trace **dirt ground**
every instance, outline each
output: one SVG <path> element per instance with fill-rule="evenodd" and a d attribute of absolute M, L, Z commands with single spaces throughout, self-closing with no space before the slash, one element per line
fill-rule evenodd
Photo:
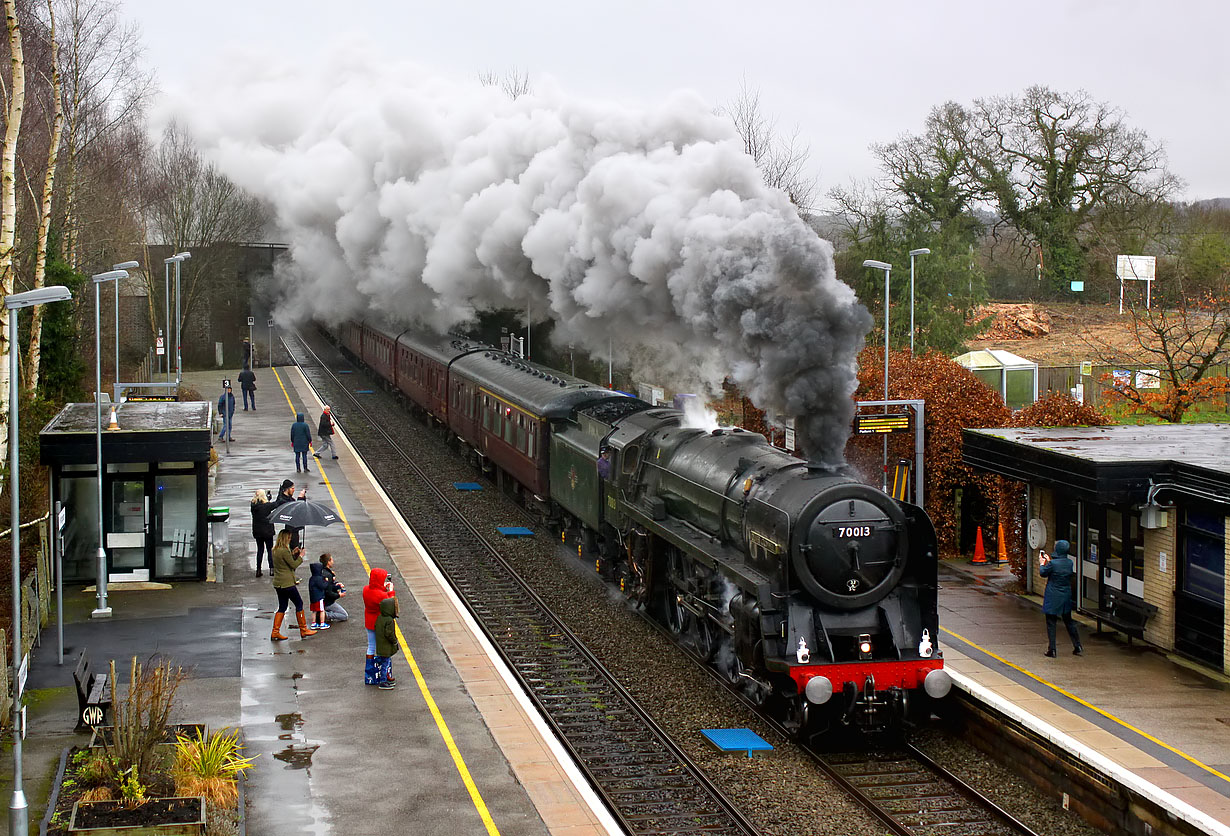
<path fill-rule="evenodd" d="M 970 349 L 991 348 L 1004 349 L 1044 366 L 1068 365 L 1090 359 L 1094 355 L 1105 356 L 1110 348 L 1121 362 L 1128 362 L 1140 352 L 1131 328 L 1131 318 L 1128 314 L 1119 315 L 1117 306 L 1068 303 L 993 303 L 982 308 L 977 318 L 993 315 L 997 318 L 986 331 L 968 343 Z M 1049 333 L 1033 335 L 1045 328 Z"/>

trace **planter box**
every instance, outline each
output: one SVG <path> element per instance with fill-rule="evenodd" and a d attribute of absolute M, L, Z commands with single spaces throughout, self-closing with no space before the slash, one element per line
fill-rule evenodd
<path fill-rule="evenodd" d="M 123 805 L 119 801 L 78 802 L 74 805 L 68 831 L 83 836 L 202 836 L 205 832 L 205 801 L 203 797 L 151 798 L 144 807 L 131 811 L 134 818 L 149 816 L 148 805 L 163 803 L 179 804 L 181 808 L 168 822 L 158 824 L 146 823 L 129 825 L 117 824 L 87 827 L 78 824 L 82 817 L 93 811 L 115 810 Z"/>
<path fill-rule="evenodd" d="M 175 745 L 178 735 L 193 737 L 199 732 L 204 732 L 205 728 L 204 724 L 178 724 L 166 726 L 166 737 L 161 745 Z M 91 748 L 101 748 L 103 740 L 109 736 L 114 726 L 99 726 L 94 728 L 89 746 Z"/>

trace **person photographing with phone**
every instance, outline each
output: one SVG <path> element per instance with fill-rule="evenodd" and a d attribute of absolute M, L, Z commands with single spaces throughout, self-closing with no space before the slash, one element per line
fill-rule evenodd
<path fill-rule="evenodd" d="M 1044 655 L 1053 659 L 1056 655 L 1057 621 L 1062 618 L 1072 642 L 1074 655 L 1083 656 L 1083 648 L 1077 627 L 1072 617 L 1074 565 L 1069 553 L 1070 545 L 1067 540 L 1057 540 L 1054 545 L 1053 553 L 1049 554 L 1043 550 L 1039 553 L 1040 575 L 1047 579 L 1043 600 L 1043 611 L 1046 621 L 1048 640 L 1048 648 Z"/>
<path fill-rule="evenodd" d="M 390 685 L 396 682 L 391 675 L 381 678 L 376 659 L 377 640 L 376 631 L 376 621 L 382 615 L 380 604 L 386 599 L 395 597 L 393 585 L 388 579 L 388 572 L 381 568 L 373 568 L 370 573 L 369 582 L 363 589 L 362 594 L 365 612 L 365 626 L 367 633 L 367 651 L 365 673 L 365 684 L 376 685 L 385 680 Z"/>

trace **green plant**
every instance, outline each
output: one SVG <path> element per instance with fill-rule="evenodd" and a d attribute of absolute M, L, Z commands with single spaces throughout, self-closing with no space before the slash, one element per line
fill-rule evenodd
<path fill-rule="evenodd" d="M 76 772 L 76 778 L 78 782 L 87 787 L 94 787 L 103 785 L 108 781 L 109 770 L 105 755 L 84 752 L 79 754 L 84 755 L 79 760 L 75 758 Z M 68 786 L 68 778 L 63 785 Z"/>
<path fill-rule="evenodd" d="M 121 775 L 119 787 L 121 799 L 125 807 L 132 808 L 142 806 L 147 799 L 144 785 L 140 781 L 137 766 L 132 766 Z"/>
<path fill-rule="evenodd" d="M 255 757 L 240 757 L 243 747 L 239 740 L 239 731 L 235 729 L 220 729 L 211 734 L 199 729 L 194 737 L 180 735 L 177 740 L 174 772 L 177 792 L 183 795 L 201 795 L 217 807 L 234 805 L 237 794 L 236 779 L 251 767 Z"/>

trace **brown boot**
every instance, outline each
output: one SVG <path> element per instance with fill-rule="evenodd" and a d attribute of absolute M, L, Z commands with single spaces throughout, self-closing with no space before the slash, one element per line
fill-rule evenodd
<path fill-rule="evenodd" d="M 284 620 L 285 612 L 277 612 L 274 617 L 273 629 L 270 637 L 272 641 L 279 641 L 286 640 L 290 637 L 281 633 L 280 630 Z"/>
<path fill-rule="evenodd" d="M 303 611 L 299 610 L 297 613 L 297 620 L 301 638 L 305 638 L 315 635 L 317 631 L 309 628 L 307 624 L 305 615 Z"/>

